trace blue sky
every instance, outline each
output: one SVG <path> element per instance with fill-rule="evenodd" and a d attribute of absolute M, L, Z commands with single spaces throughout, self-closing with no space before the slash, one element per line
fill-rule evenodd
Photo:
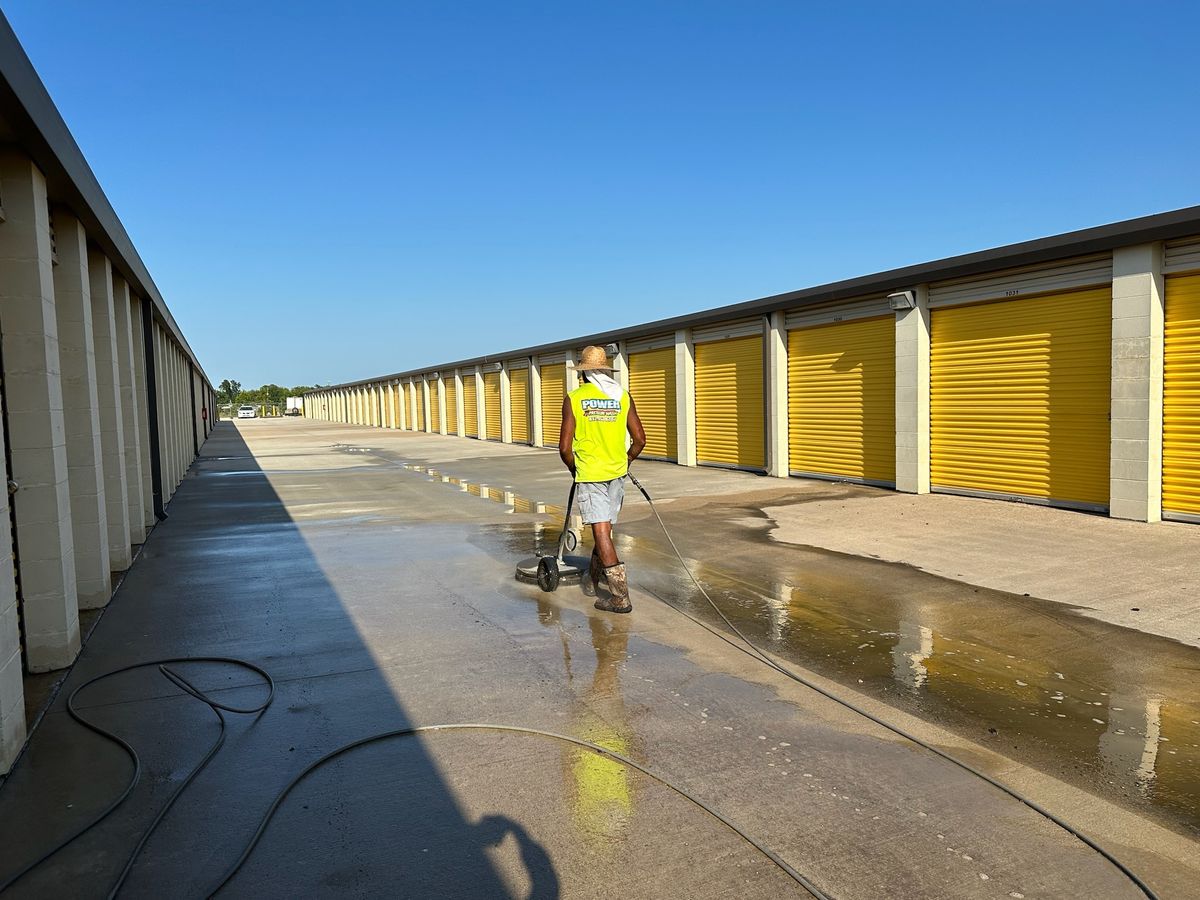
<path fill-rule="evenodd" d="M 209 375 L 253 385 L 344 381 L 641 322 L 1010 242 L 1200 203 L 1200 123 L 1194 46 L 1200 20 L 1194 4 L 1093 2 L 920 3 L 666 2 L 216 2 L 192 3 L 10 0 L 2 6 Z"/>

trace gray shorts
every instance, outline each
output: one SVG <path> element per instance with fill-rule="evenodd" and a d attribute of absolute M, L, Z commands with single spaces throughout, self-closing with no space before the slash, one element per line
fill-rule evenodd
<path fill-rule="evenodd" d="M 624 496 L 624 477 L 605 482 L 582 482 L 577 484 L 577 493 L 583 524 L 592 524 L 606 522 L 617 523 Z"/>

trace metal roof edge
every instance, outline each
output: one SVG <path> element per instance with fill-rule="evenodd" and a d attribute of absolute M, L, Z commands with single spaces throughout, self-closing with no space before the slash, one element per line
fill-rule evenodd
<path fill-rule="evenodd" d="M 170 311 L 120 220 L 4 14 L 0 10 L 0 114 L 16 133 L 21 147 L 38 166 L 46 177 L 51 202 L 68 206 L 85 226 L 89 239 L 101 247 L 138 295 L 150 299 L 158 314 L 211 388 L 212 383 Z"/>
<path fill-rule="evenodd" d="M 418 376 L 435 371 L 465 367 L 575 348 L 588 344 L 626 340 L 788 309 L 801 305 L 833 301 L 905 289 L 918 285 L 1114 250 L 1121 247 L 1200 234 L 1200 206 L 1193 206 L 949 257 L 650 322 L 469 359 L 438 364 L 329 386 L 320 390 L 335 390 Z"/>

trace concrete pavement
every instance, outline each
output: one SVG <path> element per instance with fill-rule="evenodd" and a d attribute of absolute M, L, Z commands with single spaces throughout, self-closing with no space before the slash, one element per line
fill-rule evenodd
<path fill-rule="evenodd" d="M 469 441 L 288 421 L 223 424 L 212 438 L 90 639 L 67 685 L 138 659 L 198 653 L 243 656 L 269 668 L 280 686 L 277 702 L 255 722 L 235 722 L 229 743 L 171 813 L 128 885 L 130 896 L 200 893 L 234 856 L 275 791 L 309 761 L 344 741 L 387 728 L 455 721 L 507 722 L 580 735 L 643 760 L 731 816 L 836 897 L 1138 896 L 1111 867 L 1059 829 L 980 782 L 776 674 L 653 601 L 647 591 L 690 603 L 638 503 L 631 502 L 622 553 L 640 567 L 633 617 L 598 615 L 574 587 L 549 596 L 512 580 L 513 561 L 547 533 L 546 517 L 512 510 L 566 491 L 549 453 Z M 528 737 L 448 733 L 372 747 L 320 774 L 292 797 L 228 895 L 307 896 L 780 896 L 794 888 L 772 865 L 718 824 L 662 788 L 599 757 Z M 798 625 L 833 659 L 843 652 L 827 634 L 852 635 L 848 623 L 821 630 L 800 611 L 829 616 L 818 595 L 845 589 L 802 550 L 772 546 L 767 518 L 746 498 L 752 475 L 647 465 L 669 521 L 684 529 L 702 576 L 781 652 Z M 154 676 L 130 676 L 85 698 L 88 706 L 147 753 L 147 779 L 115 818 L 20 885 L 14 896 L 93 895 L 115 874 L 138 831 L 192 762 L 214 727 L 197 704 Z M 963 735 L 956 718 L 927 722 L 919 706 L 895 708 L 868 691 L 879 655 L 859 648 L 860 702 L 1005 777 L 1088 829 L 1170 895 L 1185 896 L 1200 869 L 1195 843 L 1182 820 L 1090 792 Z M 0 836 L 7 864 L 17 864 L 119 788 L 126 766 L 66 718 L 60 696 L 0 794 Z M 807 607 L 789 594 L 785 618 L 772 618 L 760 583 L 746 574 L 773 568 L 779 550 L 805 562 Z M 857 598 L 887 582 L 908 600 L 914 589 L 883 564 L 867 562 L 854 583 Z M 196 677 L 237 701 L 261 695 L 261 687 L 212 669 Z M 924 580 L 919 589 L 950 634 L 963 617 Z M 770 488 L 778 500 L 796 483 Z"/>

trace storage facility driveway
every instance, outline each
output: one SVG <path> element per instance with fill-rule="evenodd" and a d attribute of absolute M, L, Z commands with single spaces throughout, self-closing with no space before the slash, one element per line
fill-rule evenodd
<path fill-rule="evenodd" d="M 834 897 L 1135 897 L 1139 894 L 1106 862 L 1058 828 L 976 779 L 772 671 L 689 622 L 654 596 L 697 608 L 639 502 L 631 502 L 621 551 L 631 565 L 635 610 L 628 618 L 596 613 L 574 585 L 550 595 L 513 580 L 513 565 L 553 526 L 549 516 L 521 511 L 537 500 L 561 503 L 567 486 L 550 453 L 464 440 L 288 420 L 220 424 L 99 623 L 58 698 L 0 793 L 0 837 L 5 872 L 33 856 L 117 793 L 129 770 L 121 755 L 72 723 L 62 708 L 66 691 L 97 674 L 146 659 L 190 655 L 239 656 L 267 668 L 279 684 L 274 705 L 254 720 L 232 717 L 230 739 L 163 822 L 127 884 L 128 896 L 202 896 L 236 856 L 276 792 L 309 762 L 342 743 L 387 729 L 455 722 L 504 723 L 575 735 L 625 753 L 670 778 L 738 823 Z M 363 749 L 315 775 L 292 794 L 225 896 L 803 896 L 779 869 L 719 823 L 649 779 L 585 750 L 526 735 L 458 731 L 405 738 Z M 1088 792 L 1037 759 L 1009 759 L 1006 742 L 971 741 L 968 713 L 889 701 L 873 685 L 897 682 L 896 660 L 911 660 L 914 697 L 947 673 L 933 671 L 937 649 L 908 649 L 899 626 L 861 635 L 828 611 L 853 607 L 839 591 L 931 608 L 929 633 L 969 620 L 1004 628 L 986 601 L 968 613 L 942 581 L 891 566 L 817 554 L 776 543 L 762 508 L 858 491 L 647 463 L 640 471 L 665 499 L 664 513 L 703 577 L 751 633 L 789 660 L 799 624 L 832 662 L 811 676 L 1026 790 L 1100 839 L 1168 896 L 1185 896 L 1200 877 L 1186 778 L 1174 784 L 1171 804 Z M 144 753 L 143 783 L 114 817 L 19 884 L 12 896 L 92 896 L 113 881 L 138 835 L 215 735 L 211 713 L 151 671 L 92 689 L 79 703 Z M 263 689 L 241 673 L 205 667 L 193 677 L 234 704 L 251 704 Z M 776 573 L 779 552 L 802 566 L 800 586 Z M 1187 687 L 1153 672 L 1155 688 L 1173 696 Z M 1028 600 L 1028 620 L 1064 627 Z M 1108 763 L 1131 751 L 1114 733 Z M 758 569 L 774 587 L 740 576 Z M 1135 665 L 1131 683 L 1151 678 Z M 863 645 L 848 656 L 846 637 Z"/>

